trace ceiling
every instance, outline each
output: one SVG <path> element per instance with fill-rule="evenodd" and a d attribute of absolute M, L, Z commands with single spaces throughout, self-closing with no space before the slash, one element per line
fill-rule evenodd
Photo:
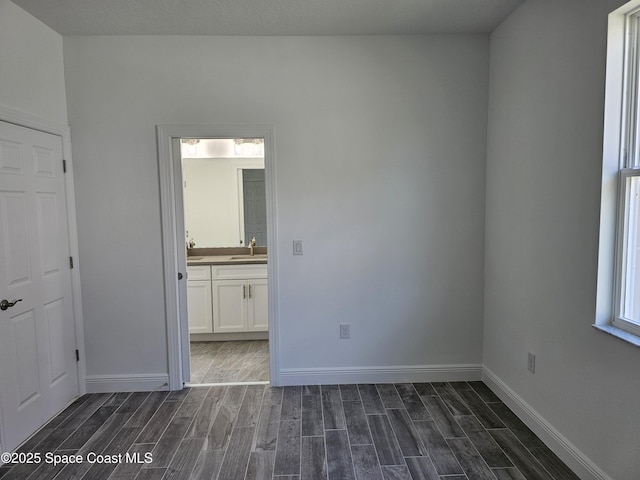
<path fill-rule="evenodd" d="M 62 35 L 369 35 L 447 33 L 471 33 L 490 32 L 524 0 L 11 0 Z"/>

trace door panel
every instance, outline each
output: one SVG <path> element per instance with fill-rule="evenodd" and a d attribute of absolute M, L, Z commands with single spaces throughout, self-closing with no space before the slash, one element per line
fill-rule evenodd
<path fill-rule="evenodd" d="M 58 273 L 60 269 L 59 240 L 57 234 L 59 220 L 57 216 L 58 209 L 56 196 L 51 194 L 42 194 L 40 193 L 36 195 L 37 203 L 38 227 L 39 233 L 38 237 L 41 256 L 42 272 L 43 276 Z"/>
<path fill-rule="evenodd" d="M 8 140 L 0 139 L 0 173 L 6 173 L 23 174 L 23 157 L 21 153 L 21 144 L 19 143 Z"/>
<path fill-rule="evenodd" d="M 4 235 L 4 252 L 0 252 L 4 257 L 6 281 L 9 286 L 13 287 L 31 280 L 31 272 L 27 226 L 22 220 L 26 217 L 27 207 L 26 194 L 18 192 L 0 192 L 1 220 L 0 224 Z"/>
<path fill-rule="evenodd" d="M 0 313 L 0 403 L 2 436 L 5 450 L 12 450 L 78 395 L 78 381 L 75 354 L 75 329 L 72 306 L 68 232 L 64 179 L 62 165 L 62 143 L 60 137 L 0 122 L 0 299 L 14 300 L 23 299 L 14 306 Z"/>
<path fill-rule="evenodd" d="M 34 166 L 35 175 L 42 177 L 55 178 L 54 156 L 55 154 L 54 149 L 34 146 L 33 150 Z"/>
<path fill-rule="evenodd" d="M 14 359 L 18 382 L 17 389 L 17 401 L 18 409 L 21 409 L 33 399 L 40 395 L 40 377 L 38 367 L 38 356 L 37 331 L 35 317 L 33 309 L 11 319 L 12 327 L 12 338 L 15 351 Z"/>
<path fill-rule="evenodd" d="M 65 361 L 64 314 L 64 300 L 61 298 L 51 302 L 45 306 L 46 327 L 48 335 L 49 350 L 51 354 L 50 371 L 49 377 L 52 385 L 57 382 L 62 380 L 67 373 Z"/>

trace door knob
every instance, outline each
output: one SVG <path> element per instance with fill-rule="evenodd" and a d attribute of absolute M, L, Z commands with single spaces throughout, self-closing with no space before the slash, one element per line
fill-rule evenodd
<path fill-rule="evenodd" d="M 14 302 L 9 302 L 9 301 L 5 299 L 1 301 L 0 302 L 0 310 L 4 311 L 11 307 L 12 307 L 17 303 L 21 301 L 22 301 L 22 299 L 18 299 L 13 301 Z"/>

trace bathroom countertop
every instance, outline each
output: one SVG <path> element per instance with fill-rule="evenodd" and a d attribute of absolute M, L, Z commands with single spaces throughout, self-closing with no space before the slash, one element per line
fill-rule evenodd
<path fill-rule="evenodd" d="M 194 256 L 187 256 L 187 266 L 210 265 L 227 265 L 234 264 L 232 265 L 253 264 L 267 264 L 267 258 L 266 254 L 257 254 L 253 256 L 247 255 L 216 255 Z"/>

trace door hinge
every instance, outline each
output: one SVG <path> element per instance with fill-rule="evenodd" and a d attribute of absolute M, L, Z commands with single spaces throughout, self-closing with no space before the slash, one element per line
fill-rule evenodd
<path fill-rule="evenodd" d="M 76 360 L 78 363 L 80 358 L 79 355 L 79 351 L 77 348 L 75 351 Z"/>
<path fill-rule="evenodd" d="M 70 268 L 73 269 L 74 267 L 73 257 L 70 256 L 69 259 Z"/>
<path fill-rule="evenodd" d="M 62 160 L 63 164 L 63 173 L 66 173 L 67 170 L 66 165 L 66 160 L 64 159 Z"/>

